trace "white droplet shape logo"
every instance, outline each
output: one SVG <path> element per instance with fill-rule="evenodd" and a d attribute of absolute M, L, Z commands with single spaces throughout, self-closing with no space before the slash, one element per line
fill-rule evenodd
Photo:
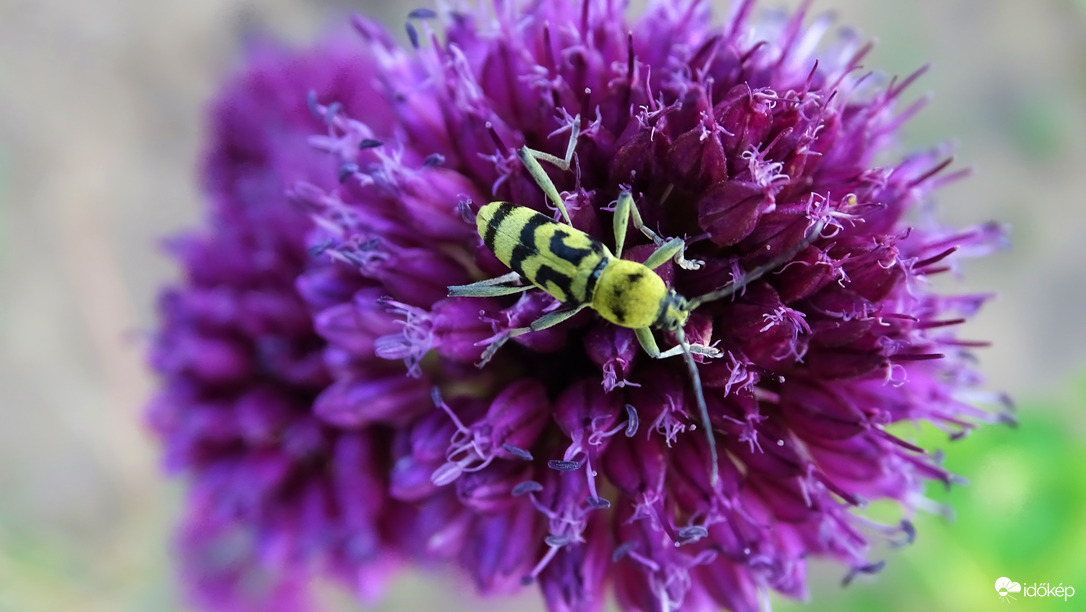
<path fill-rule="evenodd" d="M 1020 583 L 1011 581 L 1008 577 L 1001 577 L 995 581 L 995 589 L 1004 600 L 1009 597 L 1011 599 L 1016 599 L 1009 594 L 1013 593 L 1020 593 L 1022 589 Z"/>

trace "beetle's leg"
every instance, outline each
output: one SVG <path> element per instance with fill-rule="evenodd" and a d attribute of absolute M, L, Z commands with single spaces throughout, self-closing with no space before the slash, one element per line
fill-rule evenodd
<path fill-rule="evenodd" d="M 531 289 L 534 285 L 510 286 L 505 284 L 520 280 L 520 275 L 514 271 L 502 276 L 465 285 L 450 286 L 448 296 L 453 297 L 492 297 L 519 293 Z"/>
<path fill-rule="evenodd" d="M 614 253 L 616 258 L 621 258 L 628 226 L 629 210 L 633 205 L 633 199 L 631 193 L 624 190 L 620 194 L 615 207 L 613 219 L 613 229 L 616 248 Z"/>
<path fill-rule="evenodd" d="M 643 349 L 651 358 L 658 359 L 662 359 L 676 356 L 682 354 L 682 345 L 676 346 L 666 351 L 661 352 L 657 344 L 650 328 L 634 329 L 636 338 Z M 691 353 L 706 356 L 712 358 L 720 358 L 723 354 L 720 350 L 713 347 L 697 344 L 692 344 L 687 346 Z"/>
<path fill-rule="evenodd" d="M 530 324 L 529 328 L 521 328 L 532 331 L 540 331 L 554 326 L 567 320 L 575 315 L 588 306 L 588 304 L 584 303 L 571 308 L 560 309 L 543 315 L 538 319 Z"/>
<path fill-rule="evenodd" d="M 651 358 L 659 358 L 661 353 L 650 328 L 640 328 L 634 330 L 636 338 L 643 349 Z"/>
<path fill-rule="evenodd" d="M 623 191 L 619 196 L 615 207 L 613 224 L 616 244 L 616 257 L 621 257 L 621 252 L 624 244 L 628 221 L 632 221 L 633 226 L 654 242 L 658 249 L 644 264 L 651 268 L 657 267 L 669 259 L 674 258 L 675 263 L 684 269 L 691 270 L 699 269 L 705 263 L 698 260 L 688 260 L 684 257 L 685 247 L 685 241 L 680 238 L 674 238 L 668 241 L 654 232 L 644 224 L 631 194 L 627 191 Z M 665 248 L 668 256 L 657 259 Z M 656 262 L 651 266 L 649 261 Z"/>
<path fill-rule="evenodd" d="M 543 315 L 531 323 L 528 327 L 514 328 L 507 330 L 501 334 L 489 344 L 482 355 L 481 360 L 476 366 L 480 367 L 484 366 L 508 340 L 532 331 L 538 331 L 550 328 L 567 320 L 589 305 L 582 304 L 572 308 L 561 309 Z"/>
<path fill-rule="evenodd" d="M 706 349 L 716 352 L 718 357 L 720 352 L 709 347 L 687 344 L 682 329 L 676 330 L 676 335 L 680 345 L 661 353 L 649 328 L 634 329 L 637 338 L 643 349 L 653 358 L 664 358 L 683 354 L 689 371 L 702 426 L 705 430 L 710 454 L 710 477 L 711 486 L 716 487 L 718 480 L 717 454 L 714 435 L 705 400 L 699 373 L 692 354 L 707 354 L 701 350 Z"/>
<path fill-rule="evenodd" d="M 686 260 L 682 257 L 682 253 L 685 248 L 685 243 L 683 239 L 679 238 L 675 238 L 663 244 L 647 258 L 643 264 L 651 269 L 655 269 L 672 258 L 678 263 Z M 699 267 L 701 262 L 692 262 Z M 697 269 L 695 268 L 686 268 L 689 269 Z"/>
<path fill-rule="evenodd" d="M 719 358 L 724 355 L 720 350 L 714 347 L 697 344 L 690 344 L 688 347 L 692 354 L 702 355 L 711 358 Z M 658 358 L 666 358 L 676 356 L 682 354 L 682 346 L 678 345 L 665 351 L 661 352 Z"/>
<path fill-rule="evenodd" d="M 567 210 L 554 184 L 541 165 L 542 160 L 556 166 L 563 171 L 568 170 L 572 161 L 580 128 L 580 116 L 578 115 L 574 118 L 571 128 L 570 138 L 564 159 L 550 154 L 523 146 L 518 151 L 518 156 L 524 164 L 532 178 L 561 213 L 566 223 L 573 226 Z"/>

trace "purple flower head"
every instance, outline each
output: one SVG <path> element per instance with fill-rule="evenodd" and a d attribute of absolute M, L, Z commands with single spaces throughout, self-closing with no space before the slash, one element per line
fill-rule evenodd
<path fill-rule="evenodd" d="M 895 158 L 895 132 L 922 104 L 902 107 L 902 92 L 922 71 L 899 82 L 860 69 L 869 45 L 823 16 L 806 23 L 807 12 L 755 14 L 752 1 L 738 1 L 723 24 L 715 24 L 704 1 L 659 0 L 632 23 L 618 1 L 495 2 L 494 8 L 412 12 L 406 50 L 375 23 L 356 17 L 354 33 L 298 54 L 263 45 L 212 107 L 212 140 L 205 167 L 210 227 L 171 243 L 187 277 L 160 297 L 161 326 L 150 357 L 164 384 L 148 412 L 169 468 L 192 479 L 180 547 L 192 597 L 214 610 L 308 609 L 308 579 L 331 575 L 368 597 L 401 561 L 462 567 L 482 594 L 538 586 L 551 611 L 596 611 L 611 597 L 625 610 L 756 610 L 770 591 L 803 599 L 808 558 L 836 559 L 846 580 L 882 567 L 868 555 L 872 537 L 902 543 L 912 540 L 911 513 L 932 506 L 922 495 L 927 481 L 957 482 L 932 452 L 894 434 L 896 422 L 928 422 L 959 438 L 978 424 L 1011 418 L 975 407 L 1001 398 L 979 390 L 970 343 L 955 333 L 988 296 L 936 294 L 929 279 L 1002 244 L 1002 231 L 993 223 L 959 232 L 939 225 L 931 214 L 931 191 L 955 177 L 941 148 Z M 712 431 L 704 431 L 691 374 L 682 358 L 651 360 L 630 330 L 610 324 L 589 309 L 552 328 L 520 335 L 509 333 L 563 306 L 540 289 L 494 299 L 448 297 L 448 287 L 509 273 L 476 233 L 473 212 L 488 201 L 509 201 L 560 219 L 516 154 L 522 145 L 562 157 L 579 122 L 570 170 L 547 167 L 575 227 L 613 248 L 612 217 L 618 195 L 628 189 L 647 227 L 664 237 L 685 237 L 694 270 L 667 263 L 656 269 L 670 288 L 690 298 L 742 283 L 734 295 L 697 306 L 685 324 L 685 338 L 721 351 L 696 358 Z M 882 525 L 863 515 L 865 504 L 882 498 L 899 503 L 902 519 Z M 622 257 L 643 262 L 656 246 L 632 229 Z M 676 341 L 670 333 L 655 333 L 663 349 Z"/>

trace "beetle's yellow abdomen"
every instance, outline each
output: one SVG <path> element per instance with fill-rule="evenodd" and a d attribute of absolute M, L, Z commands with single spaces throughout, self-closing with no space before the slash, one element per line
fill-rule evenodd
<path fill-rule="evenodd" d="M 652 327 L 657 320 L 669 291 L 661 277 L 652 270 L 640 263 L 619 259 L 612 259 L 602 272 L 597 282 L 591 305 L 603 318 L 617 325 L 630 328 L 639 329 Z"/>

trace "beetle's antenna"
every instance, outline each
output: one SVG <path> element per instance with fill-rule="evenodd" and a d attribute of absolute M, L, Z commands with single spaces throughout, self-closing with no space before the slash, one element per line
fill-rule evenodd
<path fill-rule="evenodd" d="M 675 332 L 676 338 L 689 369 L 701 420 L 706 434 L 710 453 L 711 471 L 711 487 L 716 488 L 718 481 L 718 458 L 715 439 L 709 417 L 699 373 L 682 328 L 680 327 Z"/>
<path fill-rule="evenodd" d="M 783 256 L 779 257 L 768 263 L 753 269 L 744 274 L 733 283 L 722 289 L 688 300 L 688 308 L 692 311 L 702 304 L 728 297 L 742 290 L 748 285 L 768 273 L 788 263 L 794 256 L 814 242 L 819 236 L 825 225 L 825 219 L 819 219 L 807 232 L 803 240 Z"/>

